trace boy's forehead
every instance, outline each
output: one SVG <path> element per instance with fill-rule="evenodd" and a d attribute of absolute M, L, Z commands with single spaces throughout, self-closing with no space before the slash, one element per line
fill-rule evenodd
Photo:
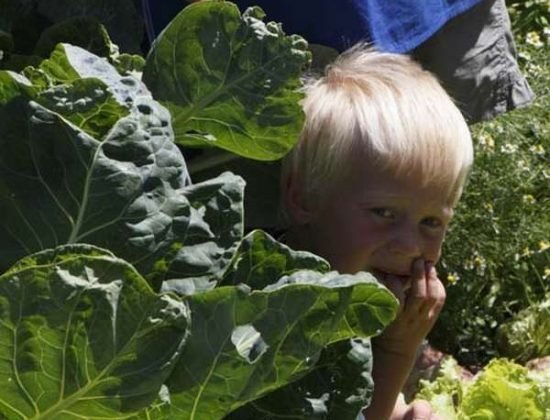
<path fill-rule="evenodd" d="M 391 199 L 408 198 L 420 196 L 434 203 L 443 203 L 449 207 L 453 207 L 450 202 L 454 201 L 449 198 L 452 193 L 452 186 L 437 179 L 427 179 L 421 171 L 409 170 L 404 170 L 399 172 L 390 168 L 381 168 L 374 165 L 361 164 L 356 162 L 350 162 L 349 172 L 347 176 L 336 186 L 335 191 L 346 192 L 350 195 L 360 199 L 363 198 L 367 199 L 375 197 Z"/>

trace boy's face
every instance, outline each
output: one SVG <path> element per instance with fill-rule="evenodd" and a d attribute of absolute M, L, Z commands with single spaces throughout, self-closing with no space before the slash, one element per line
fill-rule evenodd
<path fill-rule="evenodd" d="M 406 277 L 410 276 L 413 261 L 419 258 L 436 263 L 440 256 L 442 243 L 453 211 L 446 194 L 443 190 L 435 187 L 421 187 L 417 175 L 399 177 L 373 168 L 361 167 L 354 170 L 354 176 L 345 182 L 341 182 L 320 208 L 313 212 L 309 221 L 309 238 L 312 251 L 326 258 L 335 270 L 347 273 L 369 270 L 381 280 L 388 274 Z"/>

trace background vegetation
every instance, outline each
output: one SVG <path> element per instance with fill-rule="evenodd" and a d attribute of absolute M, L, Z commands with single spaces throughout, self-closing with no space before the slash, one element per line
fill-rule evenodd
<path fill-rule="evenodd" d="M 475 166 L 446 242 L 441 270 L 449 282 L 447 304 L 431 337 L 432 344 L 452 354 L 464 365 L 477 368 L 485 364 L 494 356 L 505 355 L 522 359 L 521 355 L 509 354 L 505 339 L 497 341 L 499 327 L 512 319 L 520 311 L 549 300 L 550 256 L 550 167 L 549 162 L 550 140 L 550 69 L 549 26 L 550 2 L 544 1 L 513 1 L 508 4 L 519 55 L 519 63 L 536 95 L 536 100 L 528 107 L 505 114 L 491 121 L 474 125 L 473 129 L 476 151 Z M 550 334 L 550 310 L 547 304 L 537 314 L 538 322 L 529 324 L 532 331 L 524 331 L 524 347 L 540 349 L 530 353 L 531 357 L 549 355 L 549 348 L 535 341 L 545 341 Z"/>

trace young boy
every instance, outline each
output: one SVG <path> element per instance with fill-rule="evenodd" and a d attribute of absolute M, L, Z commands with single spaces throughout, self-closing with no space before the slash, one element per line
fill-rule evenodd
<path fill-rule="evenodd" d="M 428 404 L 418 403 L 408 406 L 396 400 L 415 360 L 417 349 L 435 322 L 445 301 L 445 289 L 436 272 L 435 266 L 440 256 L 443 239 L 473 160 L 473 148 L 467 125 L 458 109 L 433 76 L 406 56 L 379 52 L 358 46 L 345 53 L 332 65 L 328 67 L 324 76 L 309 86 L 304 103 L 306 119 L 300 140 L 283 164 L 282 181 L 284 206 L 290 221 L 286 242 L 292 247 L 311 251 L 327 259 L 335 270 L 345 273 L 370 271 L 395 294 L 402 304 L 397 319 L 373 343 L 375 389 L 371 404 L 364 413 L 368 419 L 435 419 Z"/>

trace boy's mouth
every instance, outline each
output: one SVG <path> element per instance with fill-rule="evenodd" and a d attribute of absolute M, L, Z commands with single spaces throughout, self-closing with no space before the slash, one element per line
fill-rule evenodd
<path fill-rule="evenodd" d="M 377 269 L 371 269 L 370 271 L 377 279 L 381 283 L 393 291 L 395 287 L 395 283 L 389 281 L 390 279 L 394 281 L 397 279 L 401 284 L 401 288 L 400 288 L 403 293 L 407 293 L 411 287 L 411 279 L 410 275 L 398 274 L 390 273 Z"/>
<path fill-rule="evenodd" d="M 383 283 L 386 282 L 388 276 L 391 276 L 398 279 L 404 284 L 408 283 L 410 280 L 410 274 L 400 274 L 389 272 L 374 268 L 373 268 L 369 270 L 379 281 Z"/>

